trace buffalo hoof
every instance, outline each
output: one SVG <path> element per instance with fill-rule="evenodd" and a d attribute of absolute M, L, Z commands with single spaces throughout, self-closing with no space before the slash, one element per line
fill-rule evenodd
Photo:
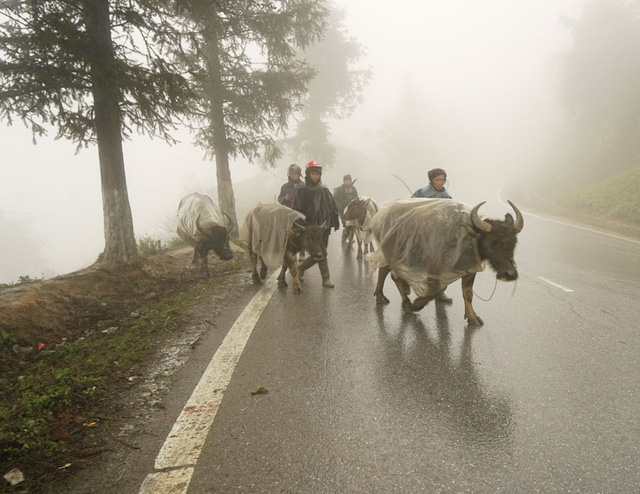
<path fill-rule="evenodd" d="M 483 320 L 479 317 L 469 317 L 465 316 L 465 319 L 467 319 L 468 325 L 471 326 L 480 326 L 484 325 L 484 324 Z"/>
<path fill-rule="evenodd" d="M 411 314 L 415 312 L 415 309 L 413 304 L 410 300 L 406 300 L 402 302 L 402 307 L 405 313 L 407 313 Z"/>
<path fill-rule="evenodd" d="M 252 275 L 252 279 L 255 284 L 262 284 L 262 280 L 256 271 Z"/>
<path fill-rule="evenodd" d="M 379 305 L 388 304 L 391 302 L 390 301 L 384 294 L 380 293 L 381 294 L 374 294 L 376 298 L 376 304 Z"/>
<path fill-rule="evenodd" d="M 299 285 L 294 285 L 293 289 L 293 293 L 296 294 L 302 294 L 303 292 L 302 287 Z"/>
<path fill-rule="evenodd" d="M 263 281 L 266 278 L 267 274 L 267 267 L 265 266 L 263 266 L 260 271 L 260 277 Z"/>
<path fill-rule="evenodd" d="M 282 279 L 278 279 L 278 287 L 284 288 L 288 286 L 286 280 Z"/>

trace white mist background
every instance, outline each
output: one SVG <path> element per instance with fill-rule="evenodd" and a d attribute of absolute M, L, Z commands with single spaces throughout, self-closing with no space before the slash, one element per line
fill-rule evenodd
<path fill-rule="evenodd" d="M 561 18 L 578 16 L 583 0 L 483 0 L 414 1 L 340 0 L 336 4 L 345 10 L 347 30 L 367 49 L 360 66 L 372 68 L 373 76 L 365 91 L 365 100 L 350 119 L 332 123 L 333 138 L 340 149 L 356 150 L 367 157 L 357 185 L 362 196 L 384 189 L 388 198 L 408 196 L 406 188 L 389 174 L 400 174 L 413 190 L 427 184 L 426 170 L 436 166 L 447 169 L 451 195 L 470 204 L 486 200 L 485 214 L 505 214 L 494 195 L 507 180 L 527 173 L 545 159 L 545 152 L 565 114 L 555 96 L 558 56 L 571 40 Z M 73 142 L 44 137 L 34 146 L 30 132 L 18 121 L 12 127 L 0 126 L 0 283 L 16 281 L 19 276 L 48 277 L 73 271 L 92 264 L 104 247 L 102 204 L 97 147 L 76 150 Z M 216 190 L 215 165 L 204 157 L 204 151 L 193 146 L 187 131 L 179 133 L 180 144 L 172 146 L 139 136 L 125 143 L 125 166 L 136 237 L 172 238 L 170 226 L 180 198 L 191 191 L 211 192 Z M 400 101 L 408 80 L 427 110 L 430 121 L 438 123 L 438 137 L 430 152 L 438 161 L 399 163 L 382 153 L 375 138 Z M 286 178 L 285 167 L 268 172 L 241 160 L 232 162 L 232 178 L 236 187 L 239 222 L 250 205 L 275 197 Z M 339 185 L 343 174 L 353 171 L 345 153 L 339 152 L 336 167 L 324 173 L 323 180 L 329 186 Z M 243 188 L 241 182 L 257 178 L 251 185 Z"/>

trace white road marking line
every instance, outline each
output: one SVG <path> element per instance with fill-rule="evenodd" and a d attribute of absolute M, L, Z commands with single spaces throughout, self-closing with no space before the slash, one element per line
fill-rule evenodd
<path fill-rule="evenodd" d="M 253 298 L 233 325 L 212 359 L 165 441 L 155 461 L 155 473 L 148 474 L 140 489 L 139 494 L 164 493 L 186 493 L 193 473 L 207 436 L 241 354 L 259 318 L 274 292 L 277 285 L 277 272 L 270 277 L 262 288 Z"/>
<path fill-rule="evenodd" d="M 566 292 L 574 292 L 574 290 L 563 286 L 552 281 L 544 277 L 538 276 L 538 279 L 542 280 L 542 281 L 562 290 Z"/>

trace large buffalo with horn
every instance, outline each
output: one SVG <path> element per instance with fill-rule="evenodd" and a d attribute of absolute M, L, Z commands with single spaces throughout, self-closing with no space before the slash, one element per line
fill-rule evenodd
<path fill-rule="evenodd" d="M 384 281 L 390 272 L 401 296 L 403 309 L 407 312 L 419 311 L 441 291 L 457 279 L 461 279 L 465 310 L 465 317 L 470 325 L 482 325 L 483 321 L 475 312 L 472 305 L 473 285 L 477 272 L 484 270 L 485 260 L 494 269 L 498 280 L 507 281 L 517 280 L 518 274 L 514 258 L 517 235 L 523 228 L 523 216 L 514 204 L 508 201 L 516 215 L 515 221 L 507 212 L 504 220 L 482 219 L 477 212 L 484 202 L 471 209 L 463 203 L 447 199 L 408 199 L 394 202 L 375 216 L 373 222 L 373 235 L 379 247 L 378 251 L 369 255 L 370 273 L 379 268 L 377 285 L 374 293 L 378 304 L 390 303 L 383 293 Z M 409 298 L 410 288 L 418 296 L 412 303 Z"/>
<path fill-rule="evenodd" d="M 232 224 L 230 218 L 218 208 L 208 196 L 197 193 L 192 193 L 182 198 L 179 204 L 177 215 L 178 224 L 177 229 L 178 235 L 194 248 L 194 253 L 192 264 L 196 265 L 199 263 L 206 277 L 210 276 L 207 257 L 210 250 L 214 251 L 221 260 L 229 260 L 233 258 L 233 253 L 229 246 L 229 234 L 232 230 L 228 225 Z"/>

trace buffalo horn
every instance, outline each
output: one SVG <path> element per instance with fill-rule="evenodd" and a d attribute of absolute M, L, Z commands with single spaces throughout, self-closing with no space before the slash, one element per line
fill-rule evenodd
<path fill-rule="evenodd" d="M 492 228 L 491 224 L 481 219 L 478 214 L 479 208 L 487 201 L 484 201 L 474 207 L 471 212 L 471 221 L 475 228 L 484 232 L 489 233 Z"/>
<path fill-rule="evenodd" d="M 325 229 L 327 228 L 326 224 L 327 225 L 326 219 L 321 225 L 319 225 L 320 228 Z"/>
<path fill-rule="evenodd" d="M 516 214 L 516 219 L 515 223 L 514 228 L 515 233 L 519 233 L 522 230 L 524 221 L 521 213 L 517 207 L 510 201 L 508 199 L 508 202 L 514 210 Z"/>
<path fill-rule="evenodd" d="M 210 235 L 210 233 L 203 230 L 199 223 L 199 220 L 201 215 L 199 214 L 198 214 L 195 221 L 196 227 L 198 231 L 208 238 Z"/>
<path fill-rule="evenodd" d="M 233 230 L 233 222 L 229 215 L 224 212 L 221 213 L 226 217 L 228 221 L 228 225 L 227 227 L 228 233 L 231 233 Z"/>

